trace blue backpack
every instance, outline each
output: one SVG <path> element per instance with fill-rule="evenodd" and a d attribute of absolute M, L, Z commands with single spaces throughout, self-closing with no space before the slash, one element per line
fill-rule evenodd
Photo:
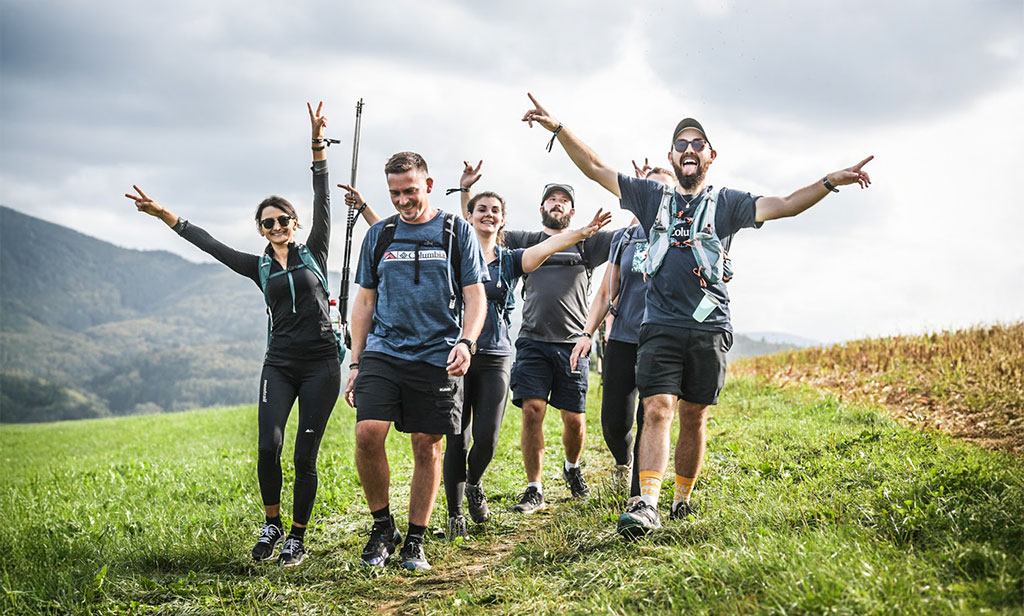
<path fill-rule="evenodd" d="M 268 350 L 273 330 L 273 318 L 267 294 L 267 288 L 270 279 L 283 275 L 287 275 L 292 299 L 292 312 L 295 313 L 295 292 L 294 281 L 292 273 L 297 269 L 308 268 L 313 272 L 322 285 L 326 294 L 330 296 L 327 280 L 324 273 L 306 245 L 297 243 L 296 247 L 301 261 L 298 265 L 290 266 L 272 274 L 270 273 L 272 261 L 271 255 L 264 254 L 260 257 L 258 273 L 261 287 L 267 304 L 268 324 Z M 341 333 L 336 329 L 332 328 L 338 347 L 339 361 L 343 363 L 347 351 L 341 341 Z"/>

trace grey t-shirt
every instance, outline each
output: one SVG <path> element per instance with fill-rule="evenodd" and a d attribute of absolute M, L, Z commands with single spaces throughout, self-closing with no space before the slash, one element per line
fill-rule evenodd
<path fill-rule="evenodd" d="M 707 286 L 707 291 L 721 303 L 702 323 L 696 322 L 691 315 L 704 295 L 699 277 L 693 273 L 697 263 L 690 247 L 672 247 L 668 251 L 657 274 L 648 280 L 646 309 L 643 322 L 712 331 L 732 331 L 729 309 L 729 299 L 725 283 Z M 758 198 L 749 193 L 725 188 L 718 197 L 715 221 L 715 229 L 720 239 L 728 247 L 734 234 L 744 227 L 759 228 L 762 223 L 755 222 L 755 203 Z M 634 213 L 646 230 L 651 228 L 660 205 L 664 185 L 652 180 L 640 179 L 619 173 L 618 179 L 622 207 Z M 688 207 L 677 191 L 672 206 L 672 220 L 680 213 L 683 221 L 674 227 L 674 233 L 684 237 L 690 228 L 686 219 L 696 208 L 703 195 L 693 199 Z"/>
<path fill-rule="evenodd" d="M 365 349 L 412 361 L 420 361 L 443 367 L 452 348 L 460 337 L 461 287 L 488 280 L 487 269 L 477 235 L 463 218 L 455 217 L 453 226 L 461 260 L 461 280 L 455 281 L 457 297 L 460 303 L 450 310 L 449 264 L 445 249 L 435 247 L 420 247 L 417 258 L 415 246 L 401 242 L 392 243 L 383 255 L 379 267 L 379 281 L 374 274 L 373 256 L 377 240 L 384 226 L 383 220 L 369 229 L 363 241 L 355 281 L 362 288 L 376 289 L 377 295 L 371 330 L 368 335 Z M 443 212 L 439 212 L 434 218 L 422 224 L 408 224 L 398 218 L 394 240 L 429 240 L 441 244 L 443 232 Z M 446 247 L 448 238 L 443 238 Z"/>
<path fill-rule="evenodd" d="M 613 232 L 609 231 L 600 231 L 582 242 L 552 255 L 543 265 L 523 278 L 523 320 L 519 336 L 538 341 L 562 343 L 572 342 L 585 326 L 588 307 L 587 297 L 590 291 L 590 279 L 593 269 L 607 261 Z M 510 249 L 531 247 L 550 237 L 542 231 L 505 231 L 505 245 Z M 582 244 L 582 256 L 578 249 Z"/>
<path fill-rule="evenodd" d="M 647 248 L 647 238 L 642 226 L 637 224 L 615 232 L 609 259 L 613 259 L 618 251 L 619 281 L 619 292 L 615 301 L 617 312 L 607 339 L 632 344 L 638 344 L 639 330 L 643 317 L 646 303 L 645 299 L 646 287 L 640 265 Z M 620 245 L 625 242 L 620 251 Z"/>

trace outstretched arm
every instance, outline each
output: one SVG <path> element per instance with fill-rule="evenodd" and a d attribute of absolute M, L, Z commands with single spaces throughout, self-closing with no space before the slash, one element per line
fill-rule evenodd
<path fill-rule="evenodd" d="M 372 226 L 382 219 L 363 199 L 358 190 L 351 186 L 344 184 L 337 184 L 338 187 L 347 191 L 345 198 L 345 202 L 347 206 L 360 212 L 368 225 Z"/>
<path fill-rule="evenodd" d="M 572 246 L 584 239 L 592 236 L 609 223 L 612 217 L 611 213 L 599 209 L 590 223 L 579 229 L 550 236 L 548 239 L 525 250 L 523 254 L 522 264 L 524 273 L 529 273 L 535 270 L 552 255 L 564 249 Z"/>
<path fill-rule="evenodd" d="M 469 218 L 470 213 L 468 209 L 468 205 L 472 197 L 471 188 L 482 176 L 481 169 L 484 160 L 480 160 L 475 168 L 468 162 L 464 160 L 464 168 L 459 185 L 463 189 L 460 193 L 461 206 L 464 217 Z"/>
<path fill-rule="evenodd" d="M 617 197 L 621 197 L 618 185 L 618 172 L 608 166 L 585 144 L 543 108 L 532 95 L 528 93 L 529 98 L 534 103 L 534 108 L 527 111 L 522 118 L 532 128 L 535 121 L 551 132 L 557 132 L 557 139 L 576 166 L 589 178 L 597 182 Z"/>
<path fill-rule="evenodd" d="M 755 221 L 760 222 L 781 218 L 794 216 L 810 208 L 831 192 L 825 185 L 826 181 L 835 187 L 857 183 L 863 188 L 870 186 L 870 176 L 861 168 L 873 159 L 872 154 L 855 165 L 828 174 L 821 180 L 797 190 L 786 197 L 760 197 L 755 204 Z"/>
<path fill-rule="evenodd" d="M 133 200 L 138 211 L 145 213 L 160 219 L 171 228 L 178 222 L 179 217 L 147 196 L 137 185 L 133 185 L 133 188 L 138 194 L 125 193 L 125 197 Z"/>
<path fill-rule="evenodd" d="M 327 124 L 327 117 L 321 114 L 323 103 L 321 100 L 316 111 L 312 109 L 311 104 L 307 101 L 307 107 L 309 112 L 312 129 L 312 135 L 313 161 L 319 161 L 326 160 L 326 153 L 325 145 L 322 141 L 324 134 L 324 130 Z"/>
<path fill-rule="evenodd" d="M 618 265 L 609 265 L 590 307 L 587 322 L 584 328 L 583 335 L 578 338 L 570 356 L 570 369 L 575 371 L 579 357 L 590 356 L 593 340 L 593 336 L 608 313 L 610 292 L 609 284 L 612 279 L 618 277 Z"/>

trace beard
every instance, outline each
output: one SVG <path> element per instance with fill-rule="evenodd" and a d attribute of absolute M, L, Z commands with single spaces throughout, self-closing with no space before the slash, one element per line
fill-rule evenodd
<path fill-rule="evenodd" d="M 689 193 L 691 192 L 704 181 L 710 163 L 710 159 L 703 164 L 698 163 L 698 169 L 696 173 L 692 175 L 684 175 L 680 164 L 673 161 L 672 166 L 678 182 L 681 188 Z"/>
<path fill-rule="evenodd" d="M 568 227 L 571 221 L 571 214 L 566 214 L 559 219 L 551 216 L 546 212 L 542 212 L 542 225 L 547 228 L 558 230 L 564 229 Z"/>

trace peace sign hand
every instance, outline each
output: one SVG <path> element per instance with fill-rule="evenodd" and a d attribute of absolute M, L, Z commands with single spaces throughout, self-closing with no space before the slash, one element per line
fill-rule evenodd
<path fill-rule="evenodd" d="M 599 209 L 590 223 L 579 230 L 583 237 L 588 238 L 594 235 L 603 227 L 610 223 L 612 216 L 612 212 L 606 212 L 602 209 Z"/>
<path fill-rule="evenodd" d="M 327 118 L 325 115 L 321 115 L 323 104 L 321 100 L 315 112 L 309 102 L 307 102 L 307 106 L 309 113 L 312 129 L 312 139 L 322 139 L 324 135 L 324 129 L 327 124 Z"/>
<path fill-rule="evenodd" d="M 138 211 L 143 212 L 155 217 L 159 217 L 164 213 L 165 209 L 159 204 L 146 195 L 138 186 L 133 185 L 133 188 L 138 194 L 125 193 L 125 197 L 133 200 Z"/>
<path fill-rule="evenodd" d="M 559 122 L 545 110 L 535 98 L 528 92 L 528 96 L 534 105 L 533 109 L 527 111 L 521 120 L 525 122 L 532 128 L 534 122 L 538 123 L 549 131 L 554 132 L 559 125 Z"/>
<path fill-rule="evenodd" d="M 638 166 L 635 160 L 632 163 L 634 167 L 636 177 L 642 179 L 646 178 L 648 173 L 650 172 L 652 168 L 649 164 L 648 158 L 645 158 L 643 167 Z"/>
<path fill-rule="evenodd" d="M 482 177 L 482 173 L 480 172 L 483 162 L 481 159 L 475 168 L 468 162 L 464 160 L 464 168 L 459 184 L 461 188 L 469 188 L 474 184 Z"/>
<path fill-rule="evenodd" d="M 858 183 L 862 189 L 870 186 L 871 182 L 870 178 L 867 172 L 863 171 L 862 167 L 872 160 L 874 156 L 870 155 L 858 163 L 850 167 L 828 174 L 827 179 L 834 186 L 839 186 Z"/>

